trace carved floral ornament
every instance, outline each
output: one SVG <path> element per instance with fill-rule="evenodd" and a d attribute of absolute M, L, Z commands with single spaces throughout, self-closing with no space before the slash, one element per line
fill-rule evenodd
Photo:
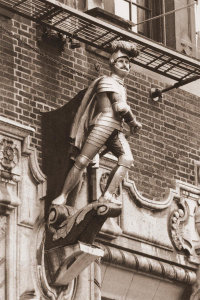
<path fill-rule="evenodd" d="M 18 164 L 19 160 L 19 152 L 13 141 L 8 139 L 2 139 L 2 141 L 0 143 L 0 163 L 4 170 L 10 171 Z"/>

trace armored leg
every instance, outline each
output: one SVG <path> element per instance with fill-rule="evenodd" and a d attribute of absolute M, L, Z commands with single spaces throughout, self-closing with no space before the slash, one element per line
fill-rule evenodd
<path fill-rule="evenodd" d="M 88 165 L 90 163 L 91 159 L 85 155 L 81 154 L 76 158 L 76 159 L 74 164 L 67 176 L 63 187 L 61 195 L 54 200 L 53 203 L 53 204 L 57 204 L 62 205 L 60 204 L 65 204 L 67 198 L 69 193 L 74 189 L 80 180 L 82 176 L 84 170 Z M 98 150 L 94 149 L 96 153 L 96 151 Z"/>
<path fill-rule="evenodd" d="M 88 165 L 90 162 L 90 158 L 82 154 L 78 156 L 74 164 L 74 165 L 69 172 L 64 184 L 63 191 L 62 193 L 64 194 L 65 198 L 67 198 L 68 194 L 73 190 L 80 180 L 80 179 L 82 176 L 84 170 Z"/>
<path fill-rule="evenodd" d="M 104 199 L 108 200 L 112 200 L 115 201 L 113 195 L 116 194 L 116 191 L 122 181 L 125 177 L 128 171 L 131 167 L 133 163 L 133 157 L 131 152 L 130 147 L 127 141 L 122 133 L 118 133 L 117 137 L 114 138 L 110 143 L 109 147 L 112 151 L 118 158 L 118 162 L 115 168 L 112 170 L 108 179 L 106 187 L 103 194 Z"/>
<path fill-rule="evenodd" d="M 122 181 L 125 177 L 133 161 L 132 159 L 128 159 L 124 156 L 121 156 L 119 159 L 124 161 L 124 165 L 119 165 L 119 162 L 117 165 L 111 172 L 109 177 L 108 180 L 105 190 L 103 194 L 104 198 L 109 200 L 113 198 L 113 195 L 115 195 L 118 188 Z"/>
<path fill-rule="evenodd" d="M 112 131 L 103 129 L 100 127 L 94 127 L 87 138 L 80 155 L 76 158 L 74 165 L 67 175 L 63 188 L 61 195 L 55 199 L 52 203 L 55 204 L 65 204 L 69 193 L 73 190 L 80 180 L 82 176 L 84 170 L 88 165 L 90 162 L 99 151 L 109 137 Z"/>

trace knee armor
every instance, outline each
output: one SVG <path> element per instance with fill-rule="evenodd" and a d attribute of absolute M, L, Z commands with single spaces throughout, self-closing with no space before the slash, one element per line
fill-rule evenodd
<path fill-rule="evenodd" d="M 90 160 L 87 156 L 83 155 L 80 155 L 76 158 L 74 166 L 75 165 L 76 167 L 77 168 L 81 170 L 82 170 L 86 167 L 87 167 L 90 162 Z"/>

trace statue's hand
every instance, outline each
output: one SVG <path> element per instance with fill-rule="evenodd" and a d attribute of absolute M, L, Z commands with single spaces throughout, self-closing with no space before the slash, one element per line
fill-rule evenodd
<path fill-rule="evenodd" d="M 133 125 L 132 123 L 130 127 L 131 134 L 133 134 L 137 133 L 141 130 L 142 126 L 143 125 L 139 122 L 135 120 Z"/>

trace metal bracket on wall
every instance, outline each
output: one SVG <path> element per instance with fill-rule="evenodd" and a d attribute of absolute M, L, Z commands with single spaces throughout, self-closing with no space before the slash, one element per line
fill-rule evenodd
<path fill-rule="evenodd" d="M 162 99 L 162 94 L 175 88 L 178 88 L 182 86 L 190 83 L 196 80 L 200 79 L 200 76 L 193 76 L 193 77 L 182 80 L 179 81 L 174 84 L 169 86 L 166 88 L 162 89 L 156 88 L 152 88 L 150 92 L 150 97 L 153 101 L 157 101 Z"/>

